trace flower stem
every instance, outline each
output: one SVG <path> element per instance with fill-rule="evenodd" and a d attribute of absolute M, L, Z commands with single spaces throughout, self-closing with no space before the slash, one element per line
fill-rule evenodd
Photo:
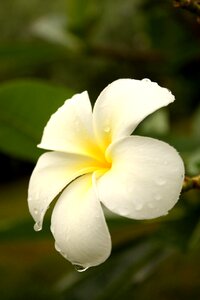
<path fill-rule="evenodd" d="M 188 191 L 192 189 L 200 189 L 200 174 L 198 175 L 193 177 L 185 176 L 184 182 L 183 183 L 182 192 L 184 192 Z"/>

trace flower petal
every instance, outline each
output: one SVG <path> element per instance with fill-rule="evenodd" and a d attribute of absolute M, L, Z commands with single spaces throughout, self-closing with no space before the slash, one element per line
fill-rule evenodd
<path fill-rule="evenodd" d="M 94 126 L 97 138 L 102 148 L 104 149 L 112 142 L 117 139 L 131 134 L 132 132 L 143 119 L 150 114 L 160 108 L 167 105 L 175 99 L 171 92 L 165 88 L 160 87 L 156 82 L 152 82 L 148 79 L 139 80 L 129 79 L 119 79 L 107 86 L 100 94 L 95 104 L 93 113 L 94 119 Z"/>
<path fill-rule="evenodd" d="M 51 117 L 46 126 L 44 130 L 43 135 L 41 142 L 38 146 L 44 149 L 81 154 L 92 156 L 98 156 L 98 150 L 94 143 L 94 139 L 92 123 L 92 110 L 87 91 L 82 93 L 74 95 L 71 99 L 65 101 L 64 105 L 59 108 Z"/>
<path fill-rule="evenodd" d="M 110 147 L 107 154 L 112 160 L 112 166 L 111 170 L 104 174 L 97 182 L 97 187 L 100 200 L 107 208 L 116 213 L 125 216 L 136 219 L 149 219 L 165 215 L 174 206 L 178 199 L 182 186 L 184 175 L 184 167 L 182 159 L 173 147 L 163 142 L 150 138 L 144 137 L 132 136 L 120 140 Z"/>
<path fill-rule="evenodd" d="M 37 224 L 35 229 L 40 231 L 42 224 L 43 218 L 46 211 L 51 202 L 66 185 L 80 175 L 85 174 L 94 170 L 97 168 L 97 164 L 93 159 L 79 155 L 73 154 L 68 154 L 60 152 L 47 152 L 40 157 L 30 179 L 29 187 L 28 192 L 28 203 L 30 212 Z"/>
<path fill-rule="evenodd" d="M 51 229 L 56 242 L 56 249 L 68 260 L 79 268 L 79 271 L 83 271 L 89 267 L 97 265 L 105 261 L 110 254 L 111 248 L 111 240 L 100 203 L 96 196 L 95 190 L 92 186 L 92 178 L 91 173 L 80 177 L 74 181 L 64 190 L 56 204 L 52 214 L 52 218 Z"/>

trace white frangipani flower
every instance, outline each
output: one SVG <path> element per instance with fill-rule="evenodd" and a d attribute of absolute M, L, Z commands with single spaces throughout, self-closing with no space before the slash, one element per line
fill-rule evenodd
<path fill-rule="evenodd" d="M 61 192 L 53 210 L 51 221 L 51 230 L 55 240 L 56 249 L 81 271 L 104 262 L 111 253 L 111 238 L 105 220 L 101 204 L 102 203 L 110 210 L 120 215 L 135 219 L 151 219 L 167 214 L 177 201 L 181 190 L 184 176 L 184 166 L 182 160 L 176 150 L 168 144 L 152 138 L 129 135 L 145 117 L 160 108 L 167 105 L 175 99 L 171 92 L 148 79 L 139 80 L 127 79 L 119 79 L 106 87 L 99 96 L 94 106 L 93 113 L 87 91 L 77 94 L 67 101 L 52 115 L 45 128 L 39 147 L 53 151 L 44 154 L 40 157 L 30 179 L 28 198 L 29 210 L 35 221 L 35 230 L 41 230 L 44 215 L 53 199 Z"/>

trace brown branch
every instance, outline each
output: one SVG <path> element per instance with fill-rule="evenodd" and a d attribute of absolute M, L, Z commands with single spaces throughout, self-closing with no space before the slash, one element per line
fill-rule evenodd
<path fill-rule="evenodd" d="M 179 9 L 179 7 L 187 10 L 195 14 L 199 17 L 200 17 L 200 0 L 174 0 L 173 3 L 174 3 L 174 7 L 178 7 Z"/>
<path fill-rule="evenodd" d="M 91 52 L 92 54 L 104 57 L 108 57 L 119 60 L 128 60 L 128 61 L 140 63 L 141 61 L 144 62 L 155 62 L 155 63 L 163 61 L 164 57 L 162 56 L 160 52 L 151 51 L 147 52 L 139 51 L 134 51 L 121 47 L 117 47 L 110 45 L 104 45 L 96 44 L 91 47 Z"/>
<path fill-rule="evenodd" d="M 192 189 L 200 189 L 200 175 L 198 175 L 193 177 L 185 176 L 185 177 L 182 189 L 182 192 L 184 192 L 188 191 Z"/>

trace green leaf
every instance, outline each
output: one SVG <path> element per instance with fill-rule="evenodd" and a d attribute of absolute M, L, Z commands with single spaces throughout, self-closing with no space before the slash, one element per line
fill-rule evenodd
<path fill-rule="evenodd" d="M 53 113 L 63 104 L 66 99 L 72 97 L 72 91 L 64 87 L 54 86 L 41 81 L 29 80 L 16 80 L 18 81 L 13 81 L 0 85 L 0 151 L 16 157 L 32 161 L 37 159 L 41 152 L 36 146 L 40 141 L 44 127 L 51 115 Z"/>
<path fill-rule="evenodd" d="M 16 42 L 12 43 L 5 43 L 0 46 L 0 64 L 1 66 L 0 71 L 0 75 L 3 79 L 12 74 L 19 74 L 26 75 L 32 74 L 33 70 L 37 69 L 48 64 L 48 66 L 54 63 L 59 61 L 63 62 L 66 58 L 66 48 L 62 47 L 59 47 L 40 42 Z"/>
<path fill-rule="evenodd" d="M 39 18 L 34 21 L 31 27 L 33 34 L 49 42 L 65 46 L 69 49 L 73 51 L 80 50 L 81 45 L 81 41 L 74 35 L 68 30 L 66 16 L 62 14 L 58 14 L 54 15 L 49 14 Z"/>

